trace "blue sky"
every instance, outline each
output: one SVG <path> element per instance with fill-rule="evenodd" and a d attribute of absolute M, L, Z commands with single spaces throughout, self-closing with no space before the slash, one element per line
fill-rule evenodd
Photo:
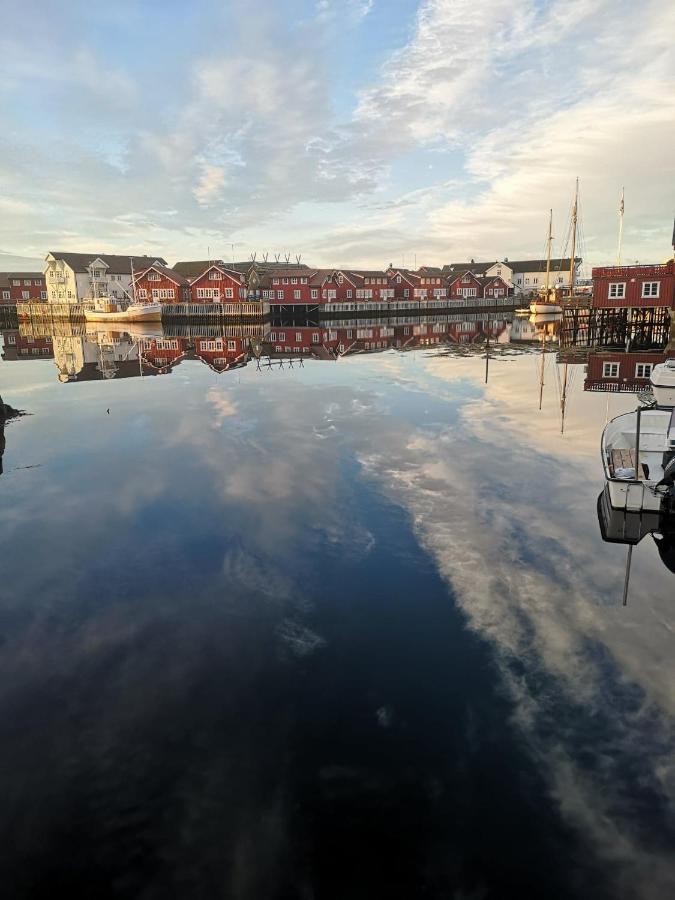
<path fill-rule="evenodd" d="M 66 0 L 50 13 L 43 0 L 4 0 L 0 50 L 0 264 L 12 255 L 41 258 L 53 248 L 156 253 L 170 259 L 219 255 L 287 252 L 319 265 L 382 265 L 416 259 L 431 263 L 540 253 L 549 206 L 554 208 L 555 234 L 562 240 L 576 175 L 581 178 L 585 257 L 589 264 L 615 260 L 618 196 L 626 185 L 625 261 L 656 260 L 667 257 L 675 205 L 675 103 L 674 4 L 661 0 L 566 0 L 201 0 L 194 3 Z"/>

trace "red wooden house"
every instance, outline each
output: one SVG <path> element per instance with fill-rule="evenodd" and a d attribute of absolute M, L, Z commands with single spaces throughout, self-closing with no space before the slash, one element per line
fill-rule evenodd
<path fill-rule="evenodd" d="M 47 302 L 47 292 L 44 274 L 40 272 L 8 272 L 0 274 L 0 305 L 14 305 L 18 302 L 24 301 L 37 302 Z"/>
<path fill-rule="evenodd" d="M 163 303 L 185 303 L 190 301 L 190 285 L 188 280 L 182 275 L 169 268 L 158 263 L 155 263 L 147 268 L 135 273 L 133 286 L 135 297 L 139 302 L 152 301 Z"/>
<path fill-rule="evenodd" d="M 317 305 L 320 301 L 321 287 L 317 280 L 318 271 L 292 266 L 274 268 L 261 274 L 260 284 L 263 292 L 262 296 L 272 305 L 300 306 Z"/>
<path fill-rule="evenodd" d="M 246 300 L 248 293 L 246 285 L 246 276 L 219 263 L 211 263 L 198 275 L 189 279 L 190 285 L 190 303 L 210 303 L 214 302 L 229 303 Z"/>
<path fill-rule="evenodd" d="M 392 299 L 397 302 L 414 300 L 415 291 L 419 286 L 419 279 L 407 269 L 395 269 L 391 266 L 387 273 L 388 277 L 389 287 L 394 291 Z"/>
<path fill-rule="evenodd" d="M 469 270 L 454 272 L 448 276 L 448 296 L 450 300 L 459 300 L 476 299 L 482 297 L 483 286 L 479 277 Z"/>
<path fill-rule="evenodd" d="M 675 308 L 675 260 L 670 260 L 664 264 L 609 267 L 597 267 L 592 269 L 593 291 L 593 306 L 598 307 L 662 307 Z"/>
<path fill-rule="evenodd" d="M 3 338 L 3 348 L 2 359 L 8 361 L 41 358 L 51 359 L 54 355 L 52 342 L 52 338 L 48 336 L 42 337 L 32 337 L 22 334 L 16 329 L 11 329 L 2 332 Z"/>
<path fill-rule="evenodd" d="M 499 276 L 479 276 L 477 279 L 481 286 L 481 292 L 480 296 L 485 299 L 500 299 L 508 296 L 508 286 L 504 279 Z"/>

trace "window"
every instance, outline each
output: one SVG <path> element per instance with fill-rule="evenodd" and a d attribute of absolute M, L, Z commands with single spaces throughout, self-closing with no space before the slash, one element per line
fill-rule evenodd
<path fill-rule="evenodd" d="M 608 294 L 609 298 L 617 299 L 621 299 L 625 298 L 625 293 L 626 283 L 609 283 L 609 290 Z"/>
<path fill-rule="evenodd" d="M 40 299 L 44 301 L 46 301 L 48 298 L 47 292 L 46 290 L 42 290 L 40 293 Z"/>
<path fill-rule="evenodd" d="M 337 278 L 337 282 L 338 284 L 342 284 L 343 282 L 343 277 L 340 273 Z"/>
<path fill-rule="evenodd" d="M 305 277 L 304 277 L 300 279 L 300 283 L 303 284 L 308 284 L 308 279 Z"/>
<path fill-rule="evenodd" d="M 39 355 L 40 353 L 40 348 L 32 348 L 31 352 L 33 356 L 34 355 Z"/>
<path fill-rule="evenodd" d="M 347 339 L 352 339 L 353 337 L 353 330 L 347 330 Z"/>
<path fill-rule="evenodd" d="M 36 279 L 32 282 L 36 286 L 40 286 L 42 282 L 40 279 Z"/>
<path fill-rule="evenodd" d="M 399 284 L 401 283 L 401 277 L 399 274 L 396 278 L 396 283 Z"/>
<path fill-rule="evenodd" d="M 656 281 L 657 282 L 644 282 L 642 285 L 642 297 L 645 298 L 650 297 L 654 297 L 658 298 L 659 294 L 660 282 Z"/>
<path fill-rule="evenodd" d="M 161 280 L 161 276 L 157 272 L 153 271 L 150 271 L 147 276 L 149 281 L 159 281 Z"/>
<path fill-rule="evenodd" d="M 197 288 L 197 299 L 203 299 L 220 300 L 220 288 Z M 154 296 L 154 290 L 153 293 Z"/>
<path fill-rule="evenodd" d="M 283 347 L 280 345 L 276 345 L 275 348 L 275 352 L 281 353 L 282 351 L 283 353 Z"/>
<path fill-rule="evenodd" d="M 294 290 L 294 299 L 296 300 L 300 300 L 301 298 L 301 291 L 299 290 Z"/>
<path fill-rule="evenodd" d="M 271 282 L 275 285 L 278 285 L 279 283 L 279 279 L 277 278 L 273 278 L 273 282 Z"/>
<path fill-rule="evenodd" d="M 8 335 L 7 338 L 7 343 L 10 345 L 15 345 L 16 343 L 16 336 L 14 335 Z"/>
<path fill-rule="evenodd" d="M 138 289 L 137 292 L 137 296 L 141 299 L 146 299 L 147 297 L 147 290 L 145 289 Z"/>
<path fill-rule="evenodd" d="M 311 339 L 313 344 L 318 344 L 320 339 L 320 337 L 318 333 L 312 333 L 312 337 Z"/>
<path fill-rule="evenodd" d="M 293 285 L 297 285 L 298 281 L 297 277 L 293 277 L 295 278 L 291 278 L 291 284 Z"/>
<path fill-rule="evenodd" d="M 650 377 L 652 369 L 652 363 L 637 363 L 635 369 L 635 377 L 639 379 L 645 379 Z"/>
<path fill-rule="evenodd" d="M 300 332 L 296 332 L 295 335 L 295 342 L 298 343 L 302 342 L 302 333 Z"/>
<path fill-rule="evenodd" d="M 287 277 L 282 279 L 282 284 L 287 285 L 288 285 L 289 281 L 289 280 Z"/>
<path fill-rule="evenodd" d="M 24 279 L 23 283 L 25 287 L 26 286 L 30 286 L 31 284 L 31 279 Z"/>
<path fill-rule="evenodd" d="M 10 291 L 8 290 L 3 290 L 2 293 L 2 297 L 5 301 L 6 300 L 10 299 Z"/>
<path fill-rule="evenodd" d="M 353 295 L 353 293 L 352 289 L 348 289 L 347 292 L 347 299 L 352 299 Z"/>
<path fill-rule="evenodd" d="M 408 298 L 409 296 L 409 290 L 410 289 L 406 288 L 404 290 L 404 298 Z"/>
<path fill-rule="evenodd" d="M 286 336 L 285 332 L 280 332 L 278 335 L 278 340 L 283 342 L 284 341 L 286 340 Z"/>
<path fill-rule="evenodd" d="M 603 365 L 603 378 L 619 378 L 619 363 L 615 362 L 604 362 Z"/>
<path fill-rule="evenodd" d="M 312 289 L 311 292 L 311 299 L 318 299 L 318 289 Z"/>
<path fill-rule="evenodd" d="M 13 279 L 12 282 L 13 286 L 20 286 L 21 282 L 20 279 Z"/>
<path fill-rule="evenodd" d="M 227 349 L 230 351 L 235 351 L 237 348 L 236 341 L 232 340 L 228 340 L 227 345 Z"/>
<path fill-rule="evenodd" d="M 278 290 L 277 293 L 277 300 L 283 300 L 284 298 L 284 291 L 282 290 Z"/>
<path fill-rule="evenodd" d="M 26 290 L 23 290 L 22 293 L 22 299 L 25 300 L 29 300 L 30 298 L 30 292 Z"/>
<path fill-rule="evenodd" d="M 220 271 L 216 270 L 211 270 L 208 276 L 209 280 L 222 280 L 222 274 Z"/>
<path fill-rule="evenodd" d="M 224 289 L 224 295 L 226 299 L 233 299 L 234 297 L 234 293 L 233 288 L 229 287 Z"/>

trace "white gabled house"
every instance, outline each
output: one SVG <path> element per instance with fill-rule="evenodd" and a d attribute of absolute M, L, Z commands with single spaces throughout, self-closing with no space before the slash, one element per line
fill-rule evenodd
<path fill-rule="evenodd" d="M 132 264 L 135 271 L 145 271 L 154 263 L 166 266 L 166 261 L 160 257 L 111 255 L 107 254 L 60 252 L 53 251 L 46 256 L 46 265 L 44 271 L 48 302 L 74 304 L 90 299 L 95 296 L 108 296 L 115 299 L 122 299 L 130 297 Z"/>

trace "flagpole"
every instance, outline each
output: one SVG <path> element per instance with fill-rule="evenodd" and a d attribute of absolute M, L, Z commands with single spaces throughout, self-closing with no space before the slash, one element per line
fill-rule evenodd
<path fill-rule="evenodd" d="M 621 266 L 622 244 L 624 215 L 624 188 L 622 187 L 621 199 L 619 209 L 619 234 L 617 256 L 617 266 Z"/>

